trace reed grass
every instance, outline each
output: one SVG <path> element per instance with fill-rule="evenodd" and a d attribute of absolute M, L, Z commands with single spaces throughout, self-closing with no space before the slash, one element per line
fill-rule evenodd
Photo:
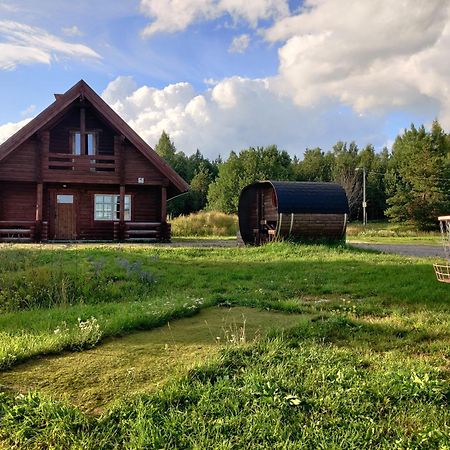
<path fill-rule="evenodd" d="M 236 236 L 238 228 L 237 217 L 236 215 L 230 215 L 215 211 L 202 211 L 186 216 L 180 216 L 171 220 L 172 228 L 172 235 L 175 237 L 190 236 L 197 237 L 216 236 L 221 237 Z"/>

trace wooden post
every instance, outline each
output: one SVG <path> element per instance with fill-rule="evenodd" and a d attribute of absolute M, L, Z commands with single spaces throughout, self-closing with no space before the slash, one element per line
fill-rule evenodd
<path fill-rule="evenodd" d="M 125 186 L 121 184 L 120 188 L 119 203 L 119 222 L 120 230 L 119 234 L 121 239 L 124 237 L 125 233 Z"/>
<path fill-rule="evenodd" d="M 161 192 L 161 223 L 165 224 L 167 220 L 166 215 L 167 217 L 167 188 L 163 186 L 162 185 Z"/>
<path fill-rule="evenodd" d="M 38 222 L 42 221 L 42 217 L 43 199 L 43 183 L 39 183 L 37 184 L 36 197 L 36 209 L 35 220 Z"/>
<path fill-rule="evenodd" d="M 34 241 L 40 241 L 42 236 L 43 206 L 43 161 L 48 160 L 50 137 L 49 131 L 43 131 L 38 136 L 39 141 L 38 145 L 36 161 L 36 194 L 35 217 L 35 226 Z"/>
<path fill-rule="evenodd" d="M 120 184 L 125 184 L 125 170 L 124 147 L 124 143 L 125 139 L 124 136 L 114 136 L 114 155 L 116 158 L 116 162 L 115 171 L 119 176 Z"/>
<path fill-rule="evenodd" d="M 86 133 L 85 112 L 85 108 L 81 107 L 83 108 L 80 108 L 80 154 L 82 155 L 86 155 Z"/>

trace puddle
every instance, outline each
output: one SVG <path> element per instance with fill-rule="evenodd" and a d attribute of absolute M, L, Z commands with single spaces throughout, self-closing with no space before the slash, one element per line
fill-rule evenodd
<path fill-rule="evenodd" d="M 217 354 L 223 346 L 236 341 L 250 342 L 272 328 L 284 329 L 294 326 L 301 320 L 305 320 L 305 315 L 291 314 L 240 307 L 228 308 L 213 307 L 202 311 L 195 316 L 170 322 L 166 326 L 143 332 L 139 332 L 119 338 L 111 338 L 94 349 L 78 352 L 38 358 L 17 366 L 10 370 L 0 374 L 0 383 L 11 389 L 24 393 L 30 390 L 37 390 L 55 398 L 68 400 L 84 411 L 97 414 L 123 396 L 140 392 L 150 392 L 159 387 L 172 377 L 180 375 L 196 365 Z"/>

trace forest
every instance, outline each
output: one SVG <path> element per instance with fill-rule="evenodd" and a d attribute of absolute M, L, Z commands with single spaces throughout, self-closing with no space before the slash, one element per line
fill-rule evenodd
<path fill-rule="evenodd" d="M 367 216 L 370 221 L 388 219 L 392 222 L 408 222 L 423 230 L 431 230 L 437 227 L 436 216 L 450 213 L 450 135 L 445 132 L 436 119 L 428 130 L 422 125 L 418 127 L 412 125 L 396 137 L 391 149 L 386 147 L 377 152 L 371 143 L 361 148 L 354 142 L 337 142 L 331 149 L 309 148 L 305 150 L 301 159 L 296 156 L 292 157 L 284 150 L 278 148 L 275 144 L 264 147 L 251 147 L 237 152 L 232 150 L 227 159 L 223 161 L 220 156 L 214 160 L 204 157 L 199 149 L 191 157 L 177 149 L 167 133 L 163 132 L 155 149 L 190 185 L 191 191 L 168 202 L 168 212 L 173 216 L 184 215 L 204 209 L 220 211 L 226 213 L 236 213 L 239 195 L 243 187 L 257 180 L 271 179 L 276 180 L 337 182 L 343 186 L 347 194 L 350 207 L 350 220 L 362 220 L 362 188 L 364 174 L 366 183 Z"/>

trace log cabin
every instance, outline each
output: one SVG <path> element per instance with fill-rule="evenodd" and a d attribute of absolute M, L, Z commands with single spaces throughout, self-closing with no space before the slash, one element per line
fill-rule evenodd
<path fill-rule="evenodd" d="M 63 94 L 56 94 L 54 102 L 0 146 L 0 240 L 21 242 L 82 240 L 89 241 L 166 241 L 170 239 L 170 226 L 166 218 L 166 200 L 188 191 L 188 184 L 117 114 L 106 103 L 85 81 L 81 80 Z"/>
<path fill-rule="evenodd" d="M 340 241 L 345 238 L 347 219 L 349 212 L 348 200 L 344 189 L 337 183 L 317 182 L 261 181 L 246 186 L 241 192 L 238 205 L 238 214 L 240 233 L 242 239 L 245 244 L 262 244 L 276 239 Z"/>

